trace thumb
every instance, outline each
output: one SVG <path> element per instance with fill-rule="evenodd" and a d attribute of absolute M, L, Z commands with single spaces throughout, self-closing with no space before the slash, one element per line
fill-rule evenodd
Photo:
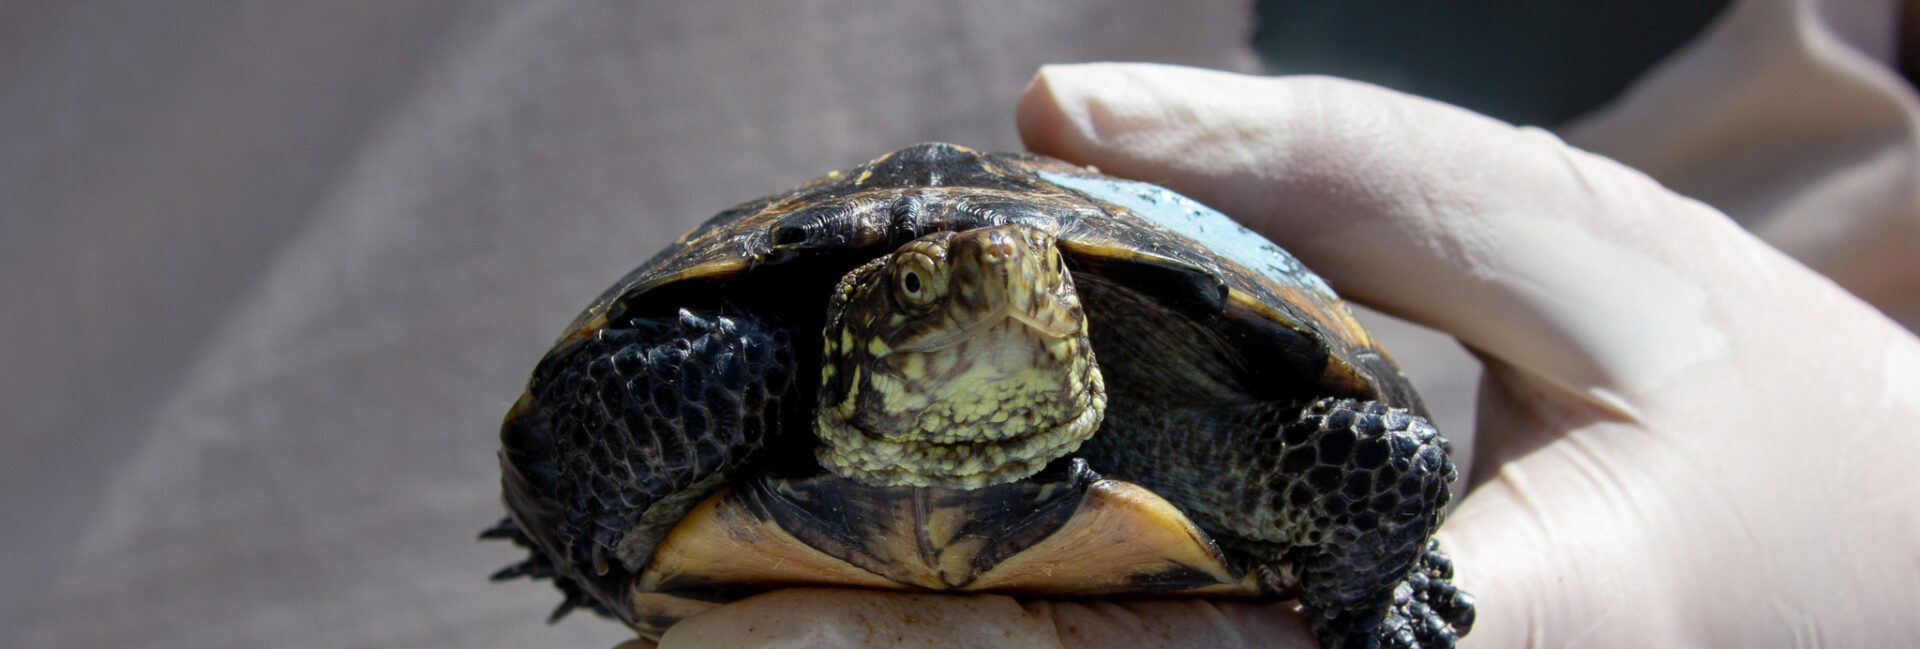
<path fill-rule="evenodd" d="M 1665 646 L 1695 643 L 1747 646 L 1810 636 L 1818 642 L 1892 647 L 1920 635 L 1902 607 L 1915 605 L 1920 502 L 1906 460 L 1920 451 L 1911 423 L 1920 412 L 1920 344 L 1859 301 L 1743 232 L 1724 216 L 1614 162 L 1570 148 L 1545 132 L 1508 125 L 1461 109 L 1363 84 L 1325 78 L 1261 78 L 1165 66 L 1098 64 L 1043 68 L 1019 105 L 1021 132 L 1029 149 L 1165 186 L 1222 209 L 1287 248 L 1349 298 L 1453 334 L 1486 361 L 1475 474 L 1495 478 L 1470 494 L 1442 532 L 1458 557 L 1459 583 L 1478 597 L 1480 618 L 1467 642 L 1484 646 Z"/>

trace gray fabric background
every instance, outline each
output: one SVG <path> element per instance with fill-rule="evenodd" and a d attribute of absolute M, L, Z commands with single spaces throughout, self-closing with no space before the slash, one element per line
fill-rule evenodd
<path fill-rule="evenodd" d="M 0 647 L 608 647 L 626 635 L 619 626 L 581 615 L 550 629 L 541 622 L 559 597 L 547 584 L 484 582 L 519 552 L 473 535 L 499 518 L 496 425 L 546 344 L 595 293 L 686 228 L 729 205 L 916 141 L 947 140 L 982 148 L 1017 148 L 1012 103 L 1037 65 L 1057 60 L 1144 59 L 1250 71 L 1251 10 L 1245 1 L 925 2 L 406 2 L 250 3 L 186 0 L 178 2 L 31 2 L 0 5 L 0 457 Z M 1476 368 L 1449 339 L 1386 322 L 1381 332 L 1440 412 L 1443 428 L 1465 435 Z"/>

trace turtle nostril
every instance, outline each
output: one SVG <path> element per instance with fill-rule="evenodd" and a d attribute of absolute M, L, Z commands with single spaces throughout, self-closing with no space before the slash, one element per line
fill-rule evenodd
<path fill-rule="evenodd" d="M 984 244 L 981 249 L 981 259 L 990 264 L 1001 264 L 1014 255 L 1013 243 L 999 233 L 994 233 Z"/>

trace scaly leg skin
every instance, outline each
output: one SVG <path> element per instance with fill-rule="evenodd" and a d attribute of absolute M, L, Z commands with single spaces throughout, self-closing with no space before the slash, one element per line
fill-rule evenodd
<path fill-rule="evenodd" d="M 1442 520 L 1455 470 L 1447 454 L 1447 443 L 1424 418 L 1376 402 L 1325 398 L 1301 410 L 1277 404 L 1176 413 L 1142 411 L 1109 413 L 1109 429 L 1138 432 L 1091 441 L 1086 456 L 1111 476 L 1140 482 L 1167 496 L 1222 542 L 1248 554 L 1277 589 L 1295 584 L 1312 629 L 1324 649 L 1374 648 L 1431 649 L 1450 647 L 1469 630 L 1473 619 L 1472 598 L 1451 586 L 1452 566 L 1430 538 Z"/>
<path fill-rule="evenodd" d="M 1325 649 L 1369 648 L 1428 649 L 1450 647 L 1470 629 L 1473 614 L 1471 597 L 1451 586 L 1452 566 L 1430 537 L 1443 518 L 1450 497 L 1447 485 L 1457 476 L 1443 439 L 1426 420 L 1376 402 L 1326 399 L 1312 405 L 1280 432 L 1284 444 L 1271 485 L 1286 488 L 1289 497 L 1310 500 L 1312 536 L 1320 537 L 1318 543 L 1296 546 L 1282 559 L 1296 566 L 1301 582 L 1300 600 L 1309 617 L 1309 624 Z"/>
<path fill-rule="evenodd" d="M 734 314 L 696 314 L 682 309 L 676 317 L 637 319 L 625 327 L 610 327 L 550 353 L 534 371 L 527 393 L 503 426 L 501 460 L 510 519 L 483 534 L 483 538 L 506 538 L 534 550 L 530 559 L 497 573 L 494 578 L 551 577 L 566 597 L 551 619 L 580 606 L 635 624 L 625 584 L 644 564 L 673 523 L 734 472 L 751 462 L 782 422 L 781 399 L 792 383 L 794 367 L 787 332 L 752 317 Z"/>

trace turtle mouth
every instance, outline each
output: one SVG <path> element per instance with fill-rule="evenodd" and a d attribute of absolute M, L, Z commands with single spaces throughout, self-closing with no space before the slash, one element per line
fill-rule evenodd
<path fill-rule="evenodd" d="M 897 352 L 924 353 L 942 351 L 966 341 L 980 339 L 982 334 L 995 327 L 1004 325 L 1009 321 L 1019 324 L 1034 337 L 1050 340 L 1066 340 L 1081 333 L 1078 324 L 1068 317 L 1048 317 L 1041 313 L 1028 313 L 1006 306 L 1002 306 L 962 327 L 945 328 L 892 346 L 887 353 Z"/>

